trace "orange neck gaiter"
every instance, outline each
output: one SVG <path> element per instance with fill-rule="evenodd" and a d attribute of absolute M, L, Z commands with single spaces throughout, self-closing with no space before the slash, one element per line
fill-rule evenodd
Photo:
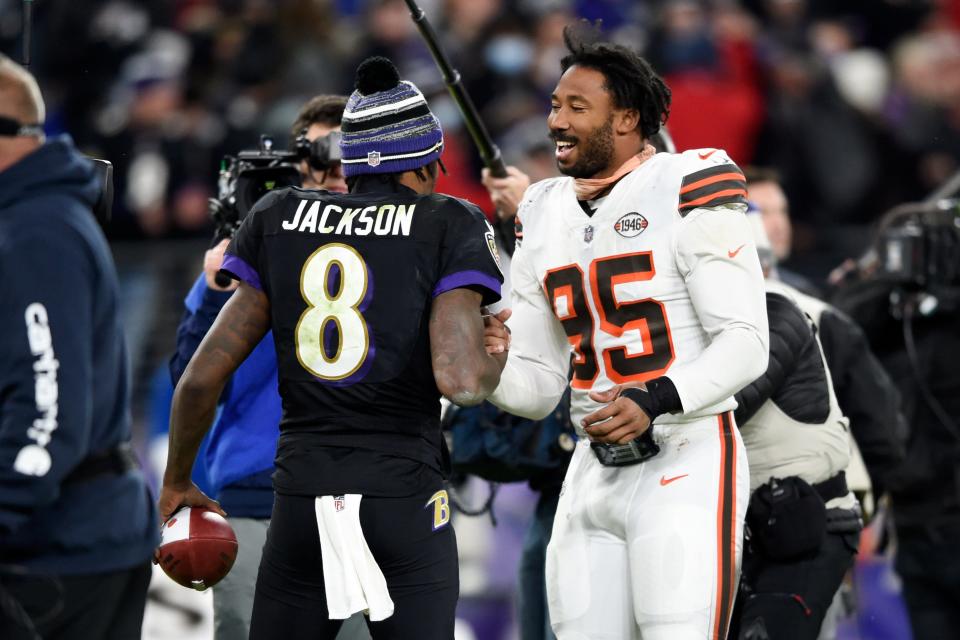
<path fill-rule="evenodd" d="M 574 178 L 574 189 L 578 200 L 583 201 L 593 199 L 607 188 L 638 167 L 656 153 L 655 147 L 647 143 L 640 153 L 630 158 L 620 166 L 612 176 L 600 179 Z"/>

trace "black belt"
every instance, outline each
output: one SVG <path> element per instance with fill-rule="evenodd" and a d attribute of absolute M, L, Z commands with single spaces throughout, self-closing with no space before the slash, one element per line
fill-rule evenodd
<path fill-rule="evenodd" d="M 845 496 L 849 493 L 844 471 L 840 471 L 838 474 L 820 483 L 812 485 L 813 489 L 819 494 L 825 503 L 833 499 Z"/>
<path fill-rule="evenodd" d="M 596 456 L 602 465 L 616 467 L 633 465 L 653 457 L 659 453 L 660 449 L 653 439 L 652 434 L 653 427 L 651 426 L 639 437 L 625 444 L 611 444 L 592 442 L 590 446 Z"/>
<path fill-rule="evenodd" d="M 87 481 L 100 476 L 110 474 L 120 475 L 139 467 L 138 461 L 129 443 L 122 443 L 115 448 L 102 452 L 91 454 L 77 465 L 63 480 L 64 485 Z"/>

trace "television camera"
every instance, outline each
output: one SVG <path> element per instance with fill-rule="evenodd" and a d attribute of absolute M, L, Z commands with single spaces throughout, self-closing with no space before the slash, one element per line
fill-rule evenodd
<path fill-rule="evenodd" d="M 301 161 L 307 161 L 312 169 L 326 171 L 340 162 L 340 133 L 335 131 L 309 142 L 303 133 L 296 138 L 292 150 L 278 150 L 274 148 L 273 139 L 267 135 L 261 135 L 258 148 L 254 150 L 243 150 L 234 155 L 226 155 L 221 162 L 218 183 L 218 197 L 209 200 L 209 211 L 215 225 L 214 244 L 232 236 L 257 201 L 269 191 L 289 186 L 301 186 L 302 182 L 299 167 Z"/>

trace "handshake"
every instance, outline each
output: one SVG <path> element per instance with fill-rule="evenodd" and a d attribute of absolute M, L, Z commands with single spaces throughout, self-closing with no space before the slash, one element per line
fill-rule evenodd
<path fill-rule="evenodd" d="M 502 354 L 504 358 L 504 364 L 511 343 L 510 339 L 511 337 L 509 328 L 505 324 L 512 314 L 512 309 L 505 308 L 497 313 L 492 313 L 484 308 L 482 316 L 484 324 L 484 345 L 488 354 L 496 357 Z"/>
<path fill-rule="evenodd" d="M 580 425 L 592 442 L 611 444 L 625 444 L 643 435 L 650 428 L 651 418 L 638 401 L 630 396 L 636 394 L 647 394 L 645 384 L 638 382 L 621 383 L 603 391 L 590 390 L 589 395 L 590 399 L 604 406 L 589 414 L 580 421 Z M 503 368 L 506 363 L 507 357 L 511 344 L 511 333 L 505 322 L 512 316 L 512 310 L 504 309 L 497 313 L 487 313 L 483 314 L 484 330 L 484 345 L 488 354 L 496 358 Z M 623 394 L 627 389 L 637 389 L 629 394 Z"/>

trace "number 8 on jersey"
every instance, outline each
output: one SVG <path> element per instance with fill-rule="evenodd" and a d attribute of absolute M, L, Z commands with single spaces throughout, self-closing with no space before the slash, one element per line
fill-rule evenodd
<path fill-rule="evenodd" d="M 296 354 L 301 366 L 318 378 L 335 381 L 349 377 L 361 367 L 369 352 L 369 330 L 360 308 L 366 298 L 369 280 L 367 266 L 357 251 L 348 245 L 331 242 L 319 248 L 304 261 L 300 277 L 300 292 L 308 306 L 299 319 L 295 332 Z"/>

